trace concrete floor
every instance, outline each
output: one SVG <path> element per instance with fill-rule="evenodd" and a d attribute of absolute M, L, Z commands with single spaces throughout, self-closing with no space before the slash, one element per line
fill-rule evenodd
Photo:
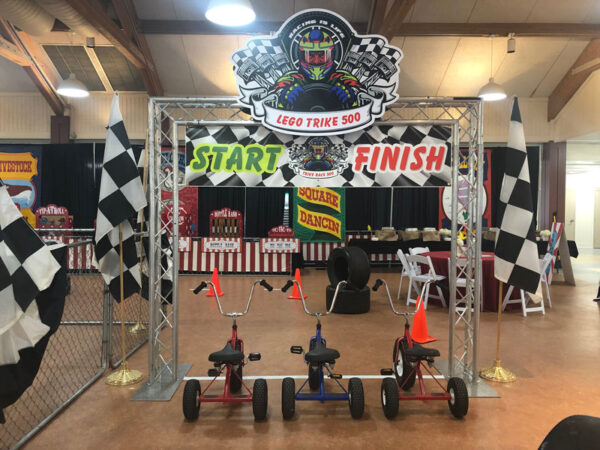
<path fill-rule="evenodd" d="M 287 423 L 282 420 L 280 403 L 281 381 L 269 380 L 269 411 L 267 422 L 254 422 L 251 405 L 202 404 L 198 421 L 191 423 L 184 421 L 181 406 L 183 386 L 179 388 L 170 402 L 134 402 L 128 401 L 140 385 L 120 388 L 110 387 L 100 380 L 38 434 L 25 448 L 30 449 L 134 448 L 252 448 L 269 449 L 292 448 L 395 448 L 526 449 L 537 448 L 550 429 L 564 417 L 574 414 L 600 415 L 600 387 L 599 362 L 600 322 L 599 305 L 590 300 L 596 295 L 597 282 L 581 280 L 576 288 L 557 283 L 551 287 L 553 306 L 545 316 L 535 312 L 524 319 L 519 309 L 503 314 L 502 363 L 519 377 L 514 384 L 493 384 L 501 399 L 472 399 L 467 417 L 459 421 L 452 417 L 445 402 L 404 402 L 396 419 L 389 421 L 384 417 L 380 403 L 380 380 L 365 380 L 365 414 L 362 420 L 352 420 L 346 403 L 331 402 L 324 405 L 314 402 L 296 403 L 296 417 Z M 259 351 L 263 360 L 246 365 L 245 375 L 282 375 L 307 373 L 300 356 L 288 353 L 290 345 L 306 345 L 314 330 L 315 320 L 304 314 L 298 301 L 290 301 L 280 292 L 258 292 L 249 314 L 238 321 L 239 335 L 244 339 L 246 352 Z M 372 295 L 371 313 L 356 316 L 332 315 L 323 319 L 323 333 L 330 346 L 341 352 L 335 371 L 348 375 L 377 375 L 380 368 L 391 366 L 393 340 L 402 332 L 402 322 L 390 310 L 381 289 Z M 209 366 L 208 353 L 221 349 L 230 335 L 231 320 L 219 316 L 214 299 L 191 295 L 189 289 L 196 286 L 201 277 L 185 276 L 180 279 L 180 362 L 193 363 L 189 376 L 205 376 Z M 221 277 L 224 310 L 243 310 L 252 277 Z M 479 366 L 487 366 L 494 361 L 496 334 L 496 313 L 483 313 L 481 317 Z M 429 333 L 439 339 L 430 346 L 440 349 L 443 359 L 447 359 L 448 312 L 431 302 L 427 314 Z M 303 270 L 302 277 L 310 309 L 324 309 L 325 271 Z M 130 367 L 147 372 L 147 354 L 144 347 L 130 359 Z M 399 277 L 396 273 L 373 273 L 370 280 L 383 276 L 395 290 Z M 284 284 L 285 278 L 271 276 L 266 279 L 277 287 Z"/>

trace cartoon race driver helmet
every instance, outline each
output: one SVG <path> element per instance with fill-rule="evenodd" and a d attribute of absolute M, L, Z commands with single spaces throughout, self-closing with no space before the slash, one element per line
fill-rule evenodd
<path fill-rule="evenodd" d="M 311 149 L 312 155 L 315 160 L 319 160 L 323 158 L 325 154 L 327 147 L 327 142 L 324 138 L 316 137 L 312 138 L 308 144 L 310 149 Z"/>
<path fill-rule="evenodd" d="M 309 79 L 317 81 L 322 80 L 330 73 L 333 67 L 333 62 L 335 46 L 330 36 L 318 29 L 314 29 L 303 36 L 299 42 L 299 58 L 301 70 Z"/>

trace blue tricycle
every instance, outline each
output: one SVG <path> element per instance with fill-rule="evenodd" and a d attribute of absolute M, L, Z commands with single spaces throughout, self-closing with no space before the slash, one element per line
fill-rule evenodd
<path fill-rule="evenodd" d="M 312 313 L 307 309 L 301 286 L 296 280 L 289 280 L 281 291 L 286 292 L 294 283 L 299 290 L 304 310 L 306 314 L 317 317 L 316 334 L 309 341 L 309 351 L 305 353 L 301 346 L 292 346 L 290 352 L 297 354 L 303 354 L 305 362 L 308 366 L 308 377 L 296 392 L 294 379 L 290 377 L 284 378 L 282 384 L 282 413 L 284 419 L 291 419 L 295 412 L 295 401 L 319 401 L 323 403 L 327 401 L 348 401 L 352 418 L 357 419 L 362 417 L 364 410 L 364 395 L 363 386 L 359 377 L 350 378 L 347 391 L 339 381 L 343 376 L 333 372 L 336 359 L 341 356 L 337 350 L 327 347 L 326 340 L 322 335 L 320 318 L 332 313 L 339 290 L 346 285 L 346 281 L 341 281 L 337 285 L 329 310 L 324 313 Z M 325 392 L 325 376 L 334 380 L 343 392 L 337 393 Z M 307 384 L 312 392 L 305 393 L 301 392 Z"/>

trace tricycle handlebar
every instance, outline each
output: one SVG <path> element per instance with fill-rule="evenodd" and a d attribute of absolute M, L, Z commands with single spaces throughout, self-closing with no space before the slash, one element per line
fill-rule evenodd
<path fill-rule="evenodd" d="M 286 292 L 289 288 L 295 284 L 299 291 L 301 301 L 302 301 L 303 308 L 306 314 L 317 317 L 325 316 L 329 314 L 333 311 L 339 290 L 348 284 L 346 281 L 341 281 L 337 284 L 335 292 L 330 306 L 328 310 L 324 313 L 319 313 L 321 312 L 314 313 L 308 310 L 304 297 L 303 293 L 302 288 L 299 282 L 295 280 L 288 280 L 286 284 L 281 288 L 282 292 Z"/>
<path fill-rule="evenodd" d="M 269 291 L 272 291 L 273 287 L 264 280 L 257 280 L 253 282 L 248 301 L 244 312 L 239 312 L 225 313 L 222 308 L 216 287 L 215 286 L 212 281 L 203 281 L 193 290 L 194 294 L 198 294 L 202 290 L 208 286 L 211 286 L 214 292 L 220 314 L 227 317 L 231 317 L 235 319 L 238 317 L 241 317 L 247 314 L 250 308 L 251 302 L 253 297 L 253 293 L 256 285 L 259 284 Z"/>

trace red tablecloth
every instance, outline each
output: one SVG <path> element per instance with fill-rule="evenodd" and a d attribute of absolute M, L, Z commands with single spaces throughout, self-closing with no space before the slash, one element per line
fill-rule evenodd
<path fill-rule="evenodd" d="M 498 305 L 498 291 L 499 285 L 498 281 L 494 276 L 494 254 L 489 252 L 482 252 L 482 272 L 483 294 L 482 298 L 483 306 L 483 311 L 497 311 Z M 430 256 L 435 270 L 436 274 L 446 276 L 446 287 L 448 283 L 447 279 L 449 273 L 448 266 L 448 262 L 450 255 L 450 251 L 438 251 L 425 253 L 422 256 Z M 518 296 L 518 291 L 516 288 L 513 292 L 514 297 Z M 505 294 L 507 287 L 503 287 L 503 295 Z"/>

